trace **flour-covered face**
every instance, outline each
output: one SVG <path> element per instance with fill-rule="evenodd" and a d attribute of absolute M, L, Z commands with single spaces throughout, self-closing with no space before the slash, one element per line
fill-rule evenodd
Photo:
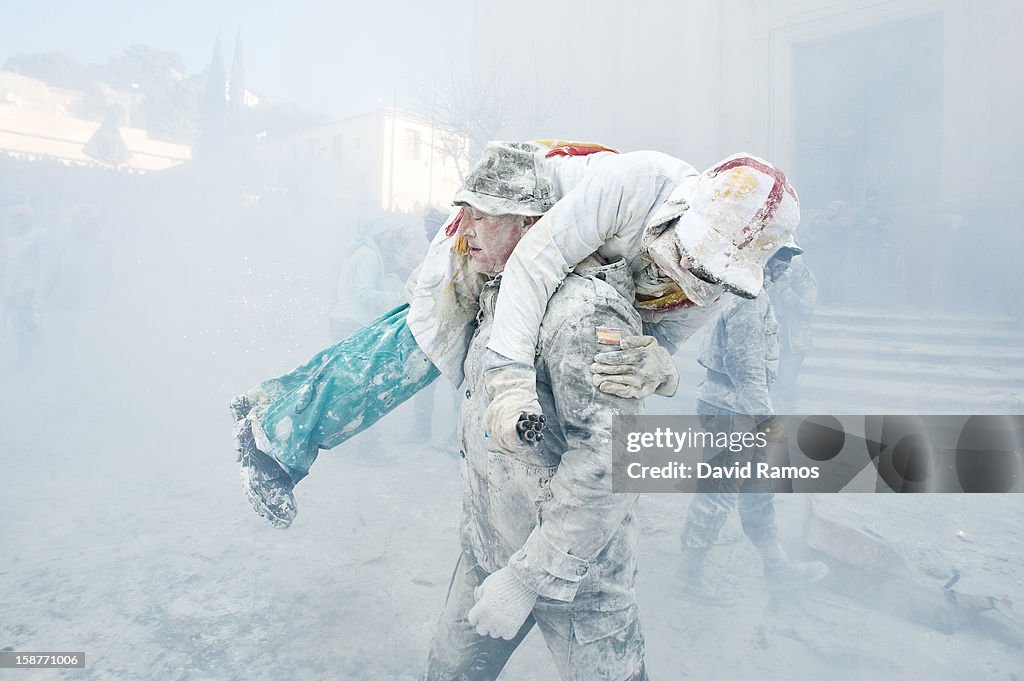
<path fill-rule="evenodd" d="M 765 266 L 765 274 L 766 278 L 773 282 L 777 281 L 782 275 L 790 269 L 790 259 L 786 258 L 772 257 Z"/>
<path fill-rule="evenodd" d="M 490 276 L 495 276 L 501 272 L 515 247 L 536 218 L 514 215 L 488 215 L 466 204 L 457 234 L 466 238 L 471 265 L 475 271 Z"/>

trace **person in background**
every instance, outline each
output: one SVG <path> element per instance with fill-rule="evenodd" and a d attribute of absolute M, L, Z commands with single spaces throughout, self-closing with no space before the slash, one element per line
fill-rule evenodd
<path fill-rule="evenodd" d="M 381 314 L 381 310 L 388 310 L 402 304 L 404 297 L 403 292 L 388 286 L 388 279 L 390 258 L 400 247 L 399 232 L 396 228 L 380 227 L 378 223 L 372 221 L 361 224 L 352 252 L 339 276 L 336 297 L 336 303 L 330 314 L 330 334 L 333 341 L 340 341 Z"/>
<path fill-rule="evenodd" d="M 791 258 L 789 269 L 781 273 L 768 289 L 771 300 L 779 325 L 779 342 L 780 350 L 778 376 L 772 389 L 772 397 L 777 413 L 787 415 L 796 414 L 797 407 L 799 374 L 806 355 L 812 346 L 811 319 L 818 301 L 818 288 L 816 279 L 805 263 L 803 256 L 793 257 L 788 249 L 783 249 L 775 258 Z"/>
<path fill-rule="evenodd" d="M 846 252 L 849 248 L 851 221 L 847 204 L 841 200 L 834 200 L 824 209 L 816 213 L 810 221 L 810 225 L 801 231 L 801 241 L 810 254 L 806 256 L 808 266 L 815 271 L 823 274 L 820 283 L 820 302 L 829 305 L 841 305 L 847 302 L 848 292 L 843 287 L 847 281 L 843 277 L 846 260 Z"/>
<path fill-rule="evenodd" d="M 898 260 L 896 251 L 891 241 L 890 228 L 891 218 L 889 210 L 881 201 L 876 189 L 868 188 L 865 192 L 864 205 L 854 218 L 847 255 L 847 280 L 860 282 L 857 288 L 853 290 L 853 301 L 861 305 L 888 308 L 895 301 L 892 289 L 894 276 L 902 274 L 894 271 Z"/>
<path fill-rule="evenodd" d="M 4 263 L 0 285 L 6 321 L 15 345 L 15 365 L 20 368 L 28 367 L 40 350 L 41 337 L 37 317 L 38 308 L 45 294 L 43 233 L 37 223 L 35 212 L 28 204 L 12 207 L 7 217 L 7 228 L 5 236 Z"/>
<path fill-rule="evenodd" d="M 723 309 L 706 336 L 699 360 L 708 372 L 698 387 L 696 412 L 705 431 L 715 433 L 759 432 L 769 444 L 784 443 L 786 435 L 782 423 L 776 415 L 769 391 L 777 373 L 779 357 L 778 327 L 769 295 L 762 294 L 753 299 L 734 298 Z M 717 580 L 709 579 L 704 572 L 707 557 L 731 511 L 738 506 L 743 531 L 761 555 L 764 578 L 770 588 L 791 588 L 816 582 L 828 574 L 828 567 L 822 562 L 802 562 L 791 560 L 778 540 L 774 502 L 770 481 L 755 475 L 749 479 L 727 478 L 699 478 L 681 537 L 683 559 L 674 586 L 676 594 L 688 600 L 718 607 L 735 605 L 736 597 Z M 753 446 L 736 452 L 711 446 L 704 450 L 704 461 L 715 467 L 766 461 L 765 447 Z M 792 256 L 803 251 L 792 241 L 774 254 L 764 267 L 765 281 L 774 282 L 788 269 Z"/>

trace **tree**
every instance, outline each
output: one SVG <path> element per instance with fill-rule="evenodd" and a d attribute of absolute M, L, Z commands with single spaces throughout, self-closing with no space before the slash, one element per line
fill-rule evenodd
<path fill-rule="evenodd" d="M 468 66 L 453 66 L 444 80 L 437 81 L 429 91 L 421 87 L 418 96 L 425 113 L 442 127 L 456 134 L 439 134 L 435 142 L 435 151 L 456 161 L 478 158 L 489 141 L 499 139 L 510 130 L 534 129 L 551 118 L 556 108 L 556 98 L 543 96 L 536 90 L 530 95 L 508 85 L 503 77 L 503 71 L 497 61 L 484 68 L 474 62 Z"/>
<path fill-rule="evenodd" d="M 133 122 L 146 128 L 152 136 L 183 144 L 194 144 L 198 138 L 198 111 L 199 99 L 203 84 L 201 79 L 186 76 L 183 59 L 179 54 L 142 45 L 131 45 L 124 53 L 109 60 L 104 73 L 104 80 L 112 87 L 118 90 L 138 95 L 142 98 L 136 113 L 141 114 L 142 120 Z"/>
<path fill-rule="evenodd" d="M 7 70 L 42 81 L 56 87 L 85 91 L 97 83 L 97 69 L 83 64 L 71 56 L 56 52 L 30 54 L 18 54 L 7 59 L 3 66 L 3 70 Z"/>

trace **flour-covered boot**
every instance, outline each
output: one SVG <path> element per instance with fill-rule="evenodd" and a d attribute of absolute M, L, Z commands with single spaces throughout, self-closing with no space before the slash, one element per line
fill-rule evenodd
<path fill-rule="evenodd" d="M 273 526 L 280 529 L 288 528 L 297 514 L 297 507 L 293 493 L 294 484 L 285 470 L 271 457 L 257 448 L 252 432 L 252 425 L 247 416 L 250 410 L 248 400 L 243 396 L 232 401 L 230 408 L 236 420 L 233 436 L 238 454 L 237 460 L 241 463 L 241 477 L 243 490 L 257 514 Z"/>

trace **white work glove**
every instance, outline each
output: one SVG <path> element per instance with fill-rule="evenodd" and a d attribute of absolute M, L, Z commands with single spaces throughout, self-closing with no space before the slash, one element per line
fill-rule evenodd
<path fill-rule="evenodd" d="M 536 391 L 536 374 L 533 367 L 520 363 L 513 363 L 484 371 L 484 385 L 491 400 L 484 413 L 483 424 L 488 437 L 498 448 L 509 452 L 522 451 L 523 445 L 535 445 L 543 439 L 544 418 Z"/>
<path fill-rule="evenodd" d="M 596 355 L 591 368 L 593 384 L 603 392 L 625 398 L 641 399 L 653 394 L 670 397 L 675 394 L 678 384 L 678 372 L 669 352 L 652 336 L 628 336 L 621 339 L 618 351 L 603 352 Z"/>
<path fill-rule="evenodd" d="M 470 624 L 475 626 L 478 635 L 511 640 L 516 636 L 534 607 L 538 594 L 520 581 L 508 566 L 488 576 L 474 592 L 476 603 L 470 610 L 467 617 Z"/>

